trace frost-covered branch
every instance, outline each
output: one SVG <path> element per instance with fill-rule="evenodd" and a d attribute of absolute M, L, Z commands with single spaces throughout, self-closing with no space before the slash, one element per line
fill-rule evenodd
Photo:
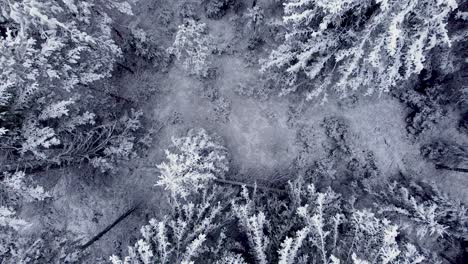
<path fill-rule="evenodd" d="M 186 137 L 176 138 L 172 138 L 174 148 L 174 152 L 165 150 L 168 161 L 162 163 L 157 166 L 161 174 L 156 185 L 162 186 L 173 194 L 185 197 L 191 193 L 196 192 L 205 187 L 211 180 L 224 178 L 224 174 L 228 171 L 228 162 L 226 149 L 214 140 L 204 129 L 198 130 L 190 130 Z"/>
<path fill-rule="evenodd" d="M 447 27 L 448 16 L 459 6 L 455 0 L 443 1 L 424 0 L 394 1 L 383 0 L 371 1 L 352 0 L 348 1 L 334 0 L 329 1 L 313 0 L 288 0 L 284 5 L 283 21 L 287 29 L 284 43 L 277 48 L 263 64 L 263 71 L 276 72 L 283 76 L 283 95 L 297 90 L 296 84 L 308 79 L 306 86 L 308 100 L 317 97 L 327 98 L 327 94 L 336 93 L 343 97 L 362 90 L 367 94 L 387 92 L 412 76 L 420 73 L 431 50 L 437 47 L 451 47 L 451 41 Z"/>

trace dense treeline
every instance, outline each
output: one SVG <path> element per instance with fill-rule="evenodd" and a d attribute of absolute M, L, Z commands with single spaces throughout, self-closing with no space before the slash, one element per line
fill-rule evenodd
<path fill-rule="evenodd" d="M 156 120 L 161 124 L 146 124 L 143 99 L 160 91 L 137 82 L 131 98 L 116 85 L 122 76 L 133 75 L 138 80 L 140 72 L 151 70 L 158 77 L 176 67 L 201 84 L 203 96 L 214 104 L 218 123 L 227 121 L 230 102 L 219 95 L 220 56 L 237 56 L 245 68 L 259 75 L 257 82 L 241 80 L 234 94 L 263 101 L 277 95 L 289 98 L 289 126 L 298 130 L 298 141 L 304 147 L 291 166 L 289 178 L 270 182 L 240 181 L 230 166 L 231 151 L 216 134 L 201 128 L 189 129 L 186 135 L 172 138 L 162 162 L 149 168 L 155 171 L 154 185 L 164 189 L 167 195 L 170 214 L 157 217 L 141 228 L 141 237 L 128 251 L 102 257 L 99 261 L 117 264 L 144 263 L 355 263 L 465 263 L 467 258 L 468 218 L 466 206 L 438 189 L 435 184 L 419 180 L 403 170 L 397 175 L 382 175 L 371 151 L 354 144 L 352 130 L 345 119 L 334 115 L 324 118 L 319 126 L 324 131 L 326 155 L 319 160 L 309 161 L 312 151 L 311 134 L 293 118 L 302 114 L 306 104 L 335 104 L 351 107 L 360 99 L 381 100 L 385 95 L 397 100 L 405 107 L 406 135 L 420 145 L 420 155 L 437 169 L 464 173 L 468 172 L 468 145 L 460 139 L 468 137 L 467 43 L 468 4 L 455 0 L 348 0 L 260 0 L 256 1 L 212 0 L 165 1 L 161 0 L 17 0 L 0 0 L 0 263 L 81 263 L 87 260 L 87 248 L 105 232 L 84 247 L 74 234 L 59 230 L 47 230 L 37 235 L 23 235 L 22 230 L 34 224 L 18 216 L 25 204 L 45 204 L 55 198 L 33 178 L 38 172 L 83 166 L 93 168 L 96 175 L 116 175 L 128 161 L 144 154 L 152 139 L 166 124 L 179 122 L 176 112 L 173 120 Z M 220 30 L 225 22 L 233 27 L 231 42 L 221 42 L 210 32 L 213 28 L 213 21 Z M 135 11 L 148 5 L 160 24 L 148 27 Z M 448 120 L 459 138 L 439 138 L 438 134 L 447 127 Z"/>

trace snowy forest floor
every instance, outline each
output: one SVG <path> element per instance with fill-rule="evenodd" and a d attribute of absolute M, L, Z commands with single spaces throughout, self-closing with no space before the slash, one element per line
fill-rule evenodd
<path fill-rule="evenodd" d="M 435 169 L 434 165 L 424 160 L 420 153 L 421 146 L 435 138 L 459 138 L 461 142 L 466 141 L 455 129 L 453 120 L 449 118 L 433 130 L 415 139 L 407 134 L 405 119 L 408 111 L 398 100 L 386 94 L 378 98 L 361 97 L 350 103 L 331 102 L 323 105 L 304 102 L 302 98 L 292 96 L 278 97 L 276 93 L 270 93 L 264 98 L 238 94 L 239 87 L 246 89 L 260 81 L 258 66 L 246 67 L 245 59 L 252 53 L 245 49 L 233 54 L 217 55 L 214 64 L 218 72 L 217 78 L 207 83 L 188 75 L 179 64 L 171 65 L 167 73 L 156 72 L 150 67 L 134 69 L 134 74 L 122 71 L 111 80 L 119 88 L 124 96 L 138 101 L 143 110 L 148 126 L 156 129 L 151 147 L 145 155 L 121 164 L 120 169 L 116 174 L 95 175 L 94 170 L 85 168 L 72 168 L 45 172 L 39 181 L 56 199 L 49 204 L 42 205 L 43 215 L 34 216 L 34 205 L 22 212 L 24 216 L 37 218 L 38 226 L 52 226 L 57 230 L 70 231 L 81 236 L 84 242 L 91 238 L 135 204 L 141 203 L 139 209 L 90 247 L 90 259 L 108 256 L 121 250 L 126 251 L 128 245 L 135 242 L 140 227 L 153 217 L 161 218 L 166 210 L 166 200 L 161 189 L 153 186 L 157 179 L 157 172 L 149 168 L 164 161 L 164 150 L 171 146 L 171 137 L 184 135 L 190 128 L 202 128 L 221 137 L 231 156 L 229 178 L 238 181 L 263 184 L 270 184 L 294 178 L 297 172 L 296 163 L 299 158 L 304 163 L 310 163 L 326 156 L 326 137 L 322 122 L 327 117 L 340 117 L 348 123 L 355 151 L 371 152 L 382 177 L 401 173 L 434 182 L 443 190 L 463 201 L 468 203 L 468 178 L 462 173 Z M 201 19 L 208 25 L 210 34 L 220 42 L 228 43 L 234 40 L 233 29 L 228 15 L 220 20 Z M 143 4 L 137 16 L 143 19 L 142 26 L 154 25 L 150 12 Z M 137 94 L 141 87 L 150 87 L 155 92 L 150 96 Z M 236 40 L 244 43 L 238 46 L 246 45 L 247 40 Z M 251 87 L 254 95 L 256 87 Z"/>

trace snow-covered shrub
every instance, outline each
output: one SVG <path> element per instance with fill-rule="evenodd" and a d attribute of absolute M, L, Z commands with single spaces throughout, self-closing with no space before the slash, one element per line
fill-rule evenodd
<path fill-rule="evenodd" d="M 247 49 L 251 51 L 257 50 L 260 46 L 261 47 L 264 42 L 264 41 L 261 37 L 257 36 L 256 36 L 249 38 L 247 44 Z M 248 57 L 251 56 L 252 56 L 252 54 L 248 54 L 245 59 L 248 60 Z M 252 62 L 247 62 L 249 63 L 248 65 L 250 66 Z"/>
<path fill-rule="evenodd" d="M 274 50 L 263 66 L 264 71 L 278 72 L 282 77 L 283 86 L 281 94 L 286 94 L 301 89 L 306 89 L 308 99 L 319 97 L 325 98 L 332 92 L 344 97 L 359 90 L 369 94 L 386 92 L 398 85 L 399 83 L 422 71 L 430 51 L 437 47 L 450 47 L 451 43 L 447 27 L 448 16 L 459 6 L 455 0 L 443 1 L 423 0 L 407 1 L 367 0 L 333 1 L 309 0 L 288 0 L 284 5 L 283 21 L 287 30 L 284 43 Z"/>
<path fill-rule="evenodd" d="M 197 76 L 206 77 L 211 64 L 210 59 L 213 50 L 212 41 L 208 33 L 206 24 L 198 22 L 188 18 L 183 24 L 179 26 L 173 45 L 168 50 L 169 53 L 174 55 L 181 62 L 183 66 L 189 73 Z"/>
<path fill-rule="evenodd" d="M 228 171 L 228 161 L 226 148 L 221 145 L 203 129 L 195 130 L 191 129 L 186 136 L 179 138 L 172 138 L 172 142 L 174 146 L 174 151 L 166 150 L 166 155 L 167 161 L 163 162 L 157 166 L 161 174 L 156 185 L 161 186 L 170 191 L 173 195 L 185 197 L 206 187 L 209 182 L 218 178 L 224 178 L 224 174 Z"/>

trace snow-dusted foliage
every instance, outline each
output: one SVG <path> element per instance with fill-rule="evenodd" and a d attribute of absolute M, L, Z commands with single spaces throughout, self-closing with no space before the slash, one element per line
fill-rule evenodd
<path fill-rule="evenodd" d="M 433 142 L 426 144 L 421 147 L 421 154 L 428 160 L 436 164 L 441 165 L 456 167 L 465 167 L 468 163 L 468 149 L 466 145 L 457 144 L 456 142 L 438 140 Z"/>
<path fill-rule="evenodd" d="M 83 257 L 84 253 L 78 246 L 77 236 L 76 234 L 60 232 L 50 230 L 47 232 L 41 232 L 34 235 L 34 238 L 25 239 L 20 235 L 11 233 L 9 237 L 10 240 L 3 240 L 6 234 L 1 232 L 0 236 L 0 258 L 4 264 L 31 263 L 83 263 L 81 258 Z"/>
<path fill-rule="evenodd" d="M 192 19 L 187 19 L 183 24 L 179 26 L 173 45 L 168 50 L 169 53 L 174 54 L 177 60 L 181 61 L 182 65 L 188 72 L 197 76 L 205 77 L 208 75 L 208 71 L 210 67 L 210 55 L 212 54 L 213 46 L 212 41 L 208 34 L 206 24 L 198 22 Z"/>
<path fill-rule="evenodd" d="M 16 217 L 15 214 L 17 213 L 12 208 L 1 206 L 0 209 L 0 227 L 9 227 L 15 230 L 17 230 L 29 224 L 25 221 Z"/>
<path fill-rule="evenodd" d="M 12 248 L 15 244 L 15 239 L 16 241 L 18 237 L 18 231 L 26 227 L 30 224 L 26 221 L 17 217 L 16 212 L 14 208 L 4 206 L 0 206 L 0 260 L 2 260 L 2 263 L 13 263 L 8 260 L 17 254 Z"/>
<path fill-rule="evenodd" d="M 96 124 L 96 115 L 87 111 L 82 113 L 77 108 L 72 106 L 70 110 L 65 107 L 58 111 L 55 104 L 50 106 L 52 111 L 46 110 L 39 115 L 42 120 L 30 120 L 18 131 L 11 133 L 9 137 L 5 137 L 3 145 L 5 149 L 10 150 L 12 154 L 19 153 L 20 163 L 5 166 L 7 170 L 18 168 L 35 168 L 43 166 L 76 164 L 83 162 L 90 162 L 93 166 L 105 171 L 112 170 L 118 160 L 126 159 L 135 154 L 135 147 L 138 142 L 136 136 L 142 130 L 141 120 L 142 112 L 132 111 L 115 120 L 100 120 L 101 124 Z"/>
<path fill-rule="evenodd" d="M 18 171 L 14 173 L 3 173 L 0 177 L 1 178 L 0 185 L 0 262 L 8 264 L 13 263 L 30 263 L 26 255 L 33 252 L 38 255 L 40 251 L 34 252 L 32 243 L 23 238 L 20 234 L 25 231 L 27 232 L 35 223 L 25 218 L 21 214 L 23 204 L 34 202 L 40 202 L 52 197 L 49 193 L 45 191 L 43 187 L 36 184 L 29 179 L 24 172 Z"/>
<path fill-rule="evenodd" d="M 402 241 L 403 238 L 396 239 L 399 235 L 398 227 L 385 218 L 379 218 L 373 213 L 367 209 L 359 210 L 342 200 L 338 194 L 329 189 L 324 192 L 318 192 L 313 185 L 303 185 L 298 182 L 290 186 L 289 199 L 274 202 L 260 203 L 250 196 L 244 188 L 241 202 L 233 202 L 233 210 L 238 219 L 238 223 L 247 236 L 251 255 L 255 257 L 257 263 L 346 263 L 352 258 L 354 263 L 369 263 L 377 261 L 377 263 L 423 263 L 424 257 L 413 245 Z"/>
<path fill-rule="evenodd" d="M 150 224 L 142 228 L 143 237 L 129 251 L 129 256 L 122 258 L 113 255 L 110 260 L 115 264 L 142 263 L 285 263 L 351 263 L 356 264 L 361 263 L 436 263 L 440 258 L 436 255 L 430 255 L 418 244 L 412 244 L 409 237 L 397 224 L 384 217 L 372 208 L 358 208 L 353 199 L 346 200 L 329 188 L 319 192 L 313 184 L 306 184 L 299 180 L 290 184 L 286 196 L 260 192 L 255 189 L 251 192 L 244 187 L 240 192 L 228 192 L 224 189 L 205 189 L 198 195 L 193 195 L 190 202 L 179 198 L 173 199 L 174 213 L 164 217 L 162 221 L 151 220 Z M 412 226 L 417 227 L 426 223 L 413 222 Z"/>
<path fill-rule="evenodd" d="M 185 197 L 191 193 L 196 192 L 205 187 L 211 181 L 218 178 L 224 178 L 224 175 L 228 170 L 227 150 L 203 129 L 197 130 L 192 129 L 188 132 L 187 136 L 178 138 L 172 138 L 172 142 L 174 146 L 174 153 L 166 149 L 166 156 L 167 160 L 157 166 L 161 174 L 156 185 L 161 186 L 170 191 L 173 195 Z"/>
<path fill-rule="evenodd" d="M 142 58 L 153 65 L 157 69 L 165 69 L 165 68 L 169 62 L 169 55 L 166 51 L 162 46 L 159 39 L 152 34 L 150 34 L 146 31 L 139 27 L 134 26 L 130 28 L 131 35 L 131 39 L 129 40 L 128 47 L 138 56 Z M 124 52 L 126 51 L 124 48 Z"/>
<path fill-rule="evenodd" d="M 373 186 L 367 186 L 366 189 L 373 197 L 378 214 L 382 215 L 399 222 L 402 227 L 407 231 L 416 235 L 418 239 L 425 240 L 432 238 L 440 240 L 444 238 L 453 239 L 464 239 L 468 238 L 468 209 L 459 201 L 450 198 L 442 192 L 433 184 L 422 182 L 410 181 L 406 184 L 396 181 L 394 181 L 382 187 Z"/>
<path fill-rule="evenodd" d="M 10 197 L 12 194 L 19 196 L 28 202 L 37 201 L 42 201 L 51 196 L 50 194 L 44 190 L 43 186 L 32 186 L 26 179 L 25 173 L 21 171 L 18 171 L 12 174 L 8 173 L 3 173 L 3 179 L 0 183 L 0 186 L 5 189 L 5 191 L 9 192 Z"/>
<path fill-rule="evenodd" d="M 451 43 L 447 27 L 447 18 L 458 6 L 455 0 L 442 1 L 428 0 L 393 1 L 383 0 L 351 0 L 347 1 L 335 0 L 328 1 L 314 0 L 288 0 L 284 5 L 283 21 L 287 30 L 284 43 L 277 48 L 263 64 L 263 70 L 278 73 L 282 78 L 282 95 L 301 89 L 306 89 L 308 99 L 319 97 L 325 99 L 332 91 L 343 97 L 360 90 L 368 94 L 386 92 L 411 76 L 421 72 L 430 51 L 436 47 L 450 47 Z"/>
<path fill-rule="evenodd" d="M 86 107 L 94 104 L 86 97 L 92 91 L 87 88 L 94 82 L 110 76 L 114 63 L 122 53 L 111 37 L 111 26 L 112 20 L 107 13 L 111 8 L 131 16 L 131 7 L 129 3 L 120 1 L 92 0 L 85 1 L 65 0 L 56 1 L 30 0 L 12 1 L 0 0 L 0 17 L 5 34 L 0 37 L 0 147 L 11 154 L 29 160 L 53 159 L 50 154 L 50 149 L 56 149 L 68 144 L 69 134 L 79 134 L 96 124 L 96 115 Z"/>
<path fill-rule="evenodd" d="M 251 28 L 255 31 L 258 27 L 260 25 L 265 22 L 265 18 L 264 11 L 261 7 L 257 6 L 255 6 L 253 7 L 248 9 L 244 16 L 247 20 L 247 26 Z"/>
<path fill-rule="evenodd" d="M 87 84 L 100 79 L 109 75 L 116 57 L 120 55 L 120 50 L 112 39 L 109 25 L 111 21 L 110 17 L 104 13 L 97 15 L 95 9 L 101 9 L 105 8 L 100 1 L 49 1 L 33 0 L 11 1 L 2 0 L 0 4 L 2 9 L 2 16 L 8 23 L 6 36 L 2 37 L 0 57 L 2 64 L 0 77 L 6 91 L 6 96 L 10 95 L 11 104 L 17 109 L 28 107 L 30 103 L 44 92 L 58 90 L 70 91 L 79 84 Z"/>
<path fill-rule="evenodd" d="M 90 161 L 91 165 L 103 171 L 113 171 L 118 161 L 126 160 L 135 156 L 135 146 L 139 143 L 136 136 L 141 130 L 142 126 L 141 121 L 143 113 L 132 109 L 131 112 L 124 115 L 119 119 L 103 125 L 94 128 L 83 136 L 77 134 L 77 138 L 80 137 L 78 143 L 72 141 L 67 151 L 64 156 L 70 157 L 71 161 L 77 156 Z"/>
<path fill-rule="evenodd" d="M 0 177 L 2 179 L 0 182 L 0 226 L 4 229 L 11 229 L 17 232 L 20 228 L 24 228 L 28 224 L 25 220 L 21 219 L 16 216 L 18 210 L 23 203 L 38 201 L 43 201 L 47 198 L 51 197 L 49 193 L 45 191 L 43 187 L 36 184 L 26 177 L 25 173 L 21 171 L 18 171 L 14 173 L 8 173 L 4 172 Z M 4 234 L 8 235 L 8 231 Z M 4 240 L 4 237 L 0 238 Z"/>
<path fill-rule="evenodd" d="M 150 220 L 149 225 L 143 226 L 141 230 L 143 238 L 137 241 L 134 246 L 129 248 L 129 255 L 122 259 L 114 255 L 110 259 L 113 264 L 140 264 L 159 263 L 163 264 L 178 263 L 213 263 L 206 261 L 214 256 L 222 255 L 228 246 L 226 243 L 227 236 L 220 228 L 228 219 L 228 214 L 223 212 L 225 204 L 221 199 L 227 195 L 219 195 L 220 192 L 208 192 L 204 190 L 201 195 L 192 201 L 187 203 L 175 199 L 174 210 L 172 214 L 167 216 L 160 221 L 154 219 Z M 233 263 L 238 263 L 233 255 L 232 258 Z"/>

